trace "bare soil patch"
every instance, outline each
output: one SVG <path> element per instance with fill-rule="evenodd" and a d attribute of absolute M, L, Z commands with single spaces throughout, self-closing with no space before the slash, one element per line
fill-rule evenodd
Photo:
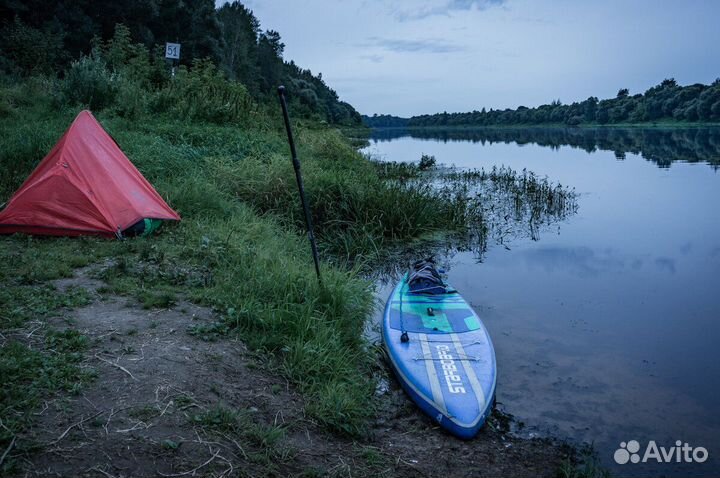
<path fill-rule="evenodd" d="M 379 400 L 381 404 L 369 436 L 356 440 L 328 433 L 304 415 L 304 399 L 272 369 L 262 355 L 248 351 L 239 337 L 208 340 L 187 333 L 189 328 L 214 322 L 213 310 L 182 301 L 165 310 L 145 310 L 134 299 L 98 293 L 103 283 L 92 278 L 85 268 L 73 278 L 54 282 L 57 288 L 84 287 L 94 295 L 92 304 L 70 312 L 64 320 L 53 319 L 52 327 L 76 329 L 92 341 L 85 366 L 94 369 L 97 378 L 76 395 L 56 398 L 39 410 L 35 425 L 16 438 L 25 445 L 12 452 L 21 476 L 101 476 L 110 477 L 191 476 L 418 476 L 529 477 L 554 475 L 567 450 L 563 445 L 546 440 L 518 439 L 507 432 L 502 416 L 495 415 L 475 440 L 461 441 L 440 430 L 412 404 L 390 376 Z"/>

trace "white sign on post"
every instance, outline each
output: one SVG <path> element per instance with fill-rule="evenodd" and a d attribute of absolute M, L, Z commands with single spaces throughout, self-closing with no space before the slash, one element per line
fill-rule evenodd
<path fill-rule="evenodd" d="M 178 43 L 166 43 L 165 58 L 170 59 L 179 60 L 180 56 L 180 51 L 181 45 Z"/>

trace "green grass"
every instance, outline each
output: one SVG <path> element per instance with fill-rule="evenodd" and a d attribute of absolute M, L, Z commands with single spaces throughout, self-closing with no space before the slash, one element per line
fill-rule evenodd
<path fill-rule="evenodd" d="M 0 419 L 2 423 L 0 430 L 0 448 L 6 450 L 16 435 L 29 426 L 34 420 L 32 413 L 44 401 L 60 392 L 78 394 L 83 385 L 94 377 L 93 373 L 81 365 L 85 350 L 88 346 L 88 339 L 76 331 L 70 330 L 59 331 L 51 329 L 39 332 L 40 337 L 44 334 L 44 348 L 37 345 L 31 347 L 20 341 L 10 339 L 0 347 L 0 375 L 4 384 L 0 389 Z M 11 461 L 6 461 L 0 470 L 10 471 L 13 465 Z M 22 444 L 15 447 L 22 448 Z"/>
<path fill-rule="evenodd" d="M 14 437 L 33 422 L 33 413 L 43 401 L 49 400 L 60 393 L 78 393 L 82 386 L 93 377 L 92 372 L 81 366 L 88 343 L 86 337 L 73 330 L 58 331 L 48 327 L 46 320 L 54 316 L 62 316 L 64 311 L 89 304 L 92 298 L 84 288 L 70 287 L 60 291 L 47 281 L 71 276 L 74 268 L 83 266 L 96 259 L 95 239 L 71 240 L 67 239 L 51 240 L 26 237 L 0 238 L 0 260 L 4 266 L 0 270 L 0 362 L 0 376 L 4 385 L 0 388 L 0 449 L 6 450 Z M 12 461 L 6 459 L 1 468 L 7 472 L 12 469 Z M 27 444 L 16 442 L 15 449 L 22 448 Z"/>
<path fill-rule="evenodd" d="M 32 423 L 32 413 L 39 404 L 60 392 L 77 393 L 82 385 L 93 377 L 89 370 L 82 368 L 83 352 L 88 346 L 86 337 L 73 330 L 58 331 L 48 327 L 46 320 L 51 317 L 62 315 L 64 310 L 86 305 L 92 300 L 86 289 L 71 287 L 60 291 L 46 281 L 67 277 L 72 274 L 73 268 L 82 266 L 92 259 L 91 241 L 83 240 L 72 244 L 70 240 L 49 241 L 23 237 L 19 238 L 3 238 L 0 243 L 0 260 L 4 266 L 0 270 L 0 345 L 0 376 L 4 385 L 0 388 L 0 448 L 4 451 L 12 441 L 14 436 Z M 3 465 L 7 471 L 11 465 L 7 461 Z"/>
<path fill-rule="evenodd" d="M 50 285 L 18 285 L 14 286 L 6 284 L 0 291 L 0 330 L 6 330 L 22 326 L 26 321 L 45 317 L 61 308 L 72 308 L 88 304 L 90 299 L 86 290 L 78 288 L 70 288 L 61 293 Z"/>
<path fill-rule="evenodd" d="M 0 267 L 0 281 L 27 285 L 38 284 L 43 284 L 50 280 L 71 277 L 75 268 L 82 267 L 92 263 L 107 255 L 117 245 L 106 241 L 86 237 L 82 238 L 41 238 L 29 236 L 20 236 L 12 237 L 2 236 L 6 238 L 0 243 L 0 252 L 8 267 Z"/>

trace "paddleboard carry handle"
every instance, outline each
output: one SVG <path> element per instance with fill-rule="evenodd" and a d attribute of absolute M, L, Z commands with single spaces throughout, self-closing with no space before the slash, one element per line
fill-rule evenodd
<path fill-rule="evenodd" d="M 400 325 L 401 331 L 401 335 L 400 339 L 401 343 L 409 343 L 409 336 L 407 332 L 404 327 L 404 323 L 403 310 L 402 311 L 404 293 L 403 292 L 403 285 L 401 285 L 400 294 L 399 305 Z"/>

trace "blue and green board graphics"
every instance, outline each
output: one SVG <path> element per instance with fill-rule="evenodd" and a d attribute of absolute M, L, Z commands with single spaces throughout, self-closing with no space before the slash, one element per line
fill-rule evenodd
<path fill-rule="evenodd" d="M 491 411 L 494 400 L 496 377 L 496 366 L 494 350 L 488 332 L 475 312 L 459 293 L 451 289 L 445 294 L 427 295 L 410 292 L 406 275 L 391 293 L 386 305 L 383 324 L 383 336 L 391 364 L 402 386 L 419 407 L 443 427 L 460 438 L 472 438 L 482 426 Z M 403 332 L 407 333 L 408 341 L 400 340 Z"/>

